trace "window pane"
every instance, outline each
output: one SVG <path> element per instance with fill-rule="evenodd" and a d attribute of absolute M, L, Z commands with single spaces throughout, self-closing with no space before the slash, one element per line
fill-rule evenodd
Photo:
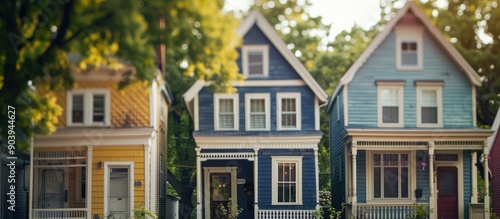
<path fill-rule="evenodd" d="M 296 126 L 296 115 L 295 113 L 291 114 L 284 114 L 284 112 L 281 116 L 281 126 L 284 128 L 295 128 Z"/>
<path fill-rule="evenodd" d="M 278 202 L 284 202 L 284 184 L 282 183 L 278 183 Z"/>
<path fill-rule="evenodd" d="M 381 92 L 382 106 L 398 106 L 398 90 L 396 89 L 382 89 Z"/>
<path fill-rule="evenodd" d="M 291 183 L 290 186 L 290 199 L 289 197 L 290 202 L 296 202 L 296 185 L 295 183 Z"/>
<path fill-rule="evenodd" d="M 249 71 L 248 74 L 251 75 L 256 75 L 263 74 L 263 55 L 262 51 L 252 51 L 248 52 L 248 67 Z"/>
<path fill-rule="evenodd" d="M 220 99 L 219 102 L 219 128 L 224 129 L 229 129 L 234 128 L 234 110 L 233 103 L 234 105 L 233 99 Z"/>
<path fill-rule="evenodd" d="M 278 181 L 280 182 L 284 181 L 284 173 L 283 168 L 284 170 L 284 165 L 281 163 L 279 163 L 278 166 Z"/>
<path fill-rule="evenodd" d="M 385 123 L 399 123 L 398 108 L 399 107 L 391 107 L 386 106 L 382 107 L 382 122 Z"/>
<path fill-rule="evenodd" d="M 83 123 L 83 95 L 73 95 L 72 106 L 73 107 L 72 112 L 72 123 Z"/>
<path fill-rule="evenodd" d="M 281 101 L 282 107 L 282 112 L 296 112 L 296 104 L 295 99 L 287 99 L 283 98 Z"/>
<path fill-rule="evenodd" d="M 401 161 L 400 165 L 403 166 L 408 166 L 408 154 L 401 154 Z"/>
<path fill-rule="evenodd" d="M 265 100 L 263 99 L 251 99 L 250 103 L 251 107 L 251 112 L 265 112 Z"/>
<path fill-rule="evenodd" d="M 292 182 L 296 182 L 296 165 L 295 163 L 291 163 L 289 164 L 290 180 Z"/>
<path fill-rule="evenodd" d="M 417 45 L 417 43 L 415 42 L 402 42 L 401 49 L 401 65 L 406 66 L 414 66 L 418 65 Z"/>
<path fill-rule="evenodd" d="M 261 129 L 266 128 L 266 124 L 265 123 L 266 119 L 265 115 L 251 115 L 250 118 L 250 128 L 255 129 Z"/>
<path fill-rule="evenodd" d="M 380 167 L 375 167 L 374 170 L 374 198 L 381 198 L 381 172 Z"/>
<path fill-rule="evenodd" d="M 421 117 L 422 123 L 429 123 L 433 124 L 437 123 L 437 107 L 422 107 L 421 110 Z"/>
<path fill-rule="evenodd" d="M 263 99 L 251 99 L 250 102 L 250 128 L 255 129 L 261 129 L 266 128 L 266 123 L 265 104 L 265 100 Z"/>
<path fill-rule="evenodd" d="M 421 106 L 437 106 L 437 94 L 435 90 L 424 90 L 423 89 L 422 94 Z"/>
<path fill-rule="evenodd" d="M 398 166 L 399 162 L 399 154 L 384 154 L 383 156 L 384 162 L 384 166 Z"/>
<path fill-rule="evenodd" d="M 386 167 L 383 172 L 384 176 L 384 197 L 387 198 L 398 198 L 398 168 L 396 167 Z"/>
<path fill-rule="evenodd" d="M 402 167 L 401 170 L 401 198 L 408 198 L 408 167 Z"/>
<path fill-rule="evenodd" d="M 374 165 L 376 166 L 380 166 L 381 164 L 381 155 L 379 154 L 374 154 L 373 159 L 374 157 Z"/>
<path fill-rule="evenodd" d="M 94 95 L 93 98 L 93 121 L 96 122 L 104 122 L 104 95 Z"/>

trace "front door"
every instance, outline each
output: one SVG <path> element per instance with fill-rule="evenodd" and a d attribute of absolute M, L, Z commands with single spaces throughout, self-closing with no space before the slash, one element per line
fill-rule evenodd
<path fill-rule="evenodd" d="M 129 190 L 130 192 L 129 177 L 129 168 L 125 167 L 110 167 L 109 183 L 109 192 L 108 196 L 109 206 L 109 217 L 116 219 L 122 219 L 129 218 L 130 209 L 129 205 L 130 203 Z"/>
<path fill-rule="evenodd" d="M 227 209 L 229 201 L 230 201 L 232 188 L 231 187 L 231 173 L 210 173 L 210 205 L 212 210 L 211 213 L 211 218 L 220 218 L 223 207 Z"/>
<path fill-rule="evenodd" d="M 41 172 L 41 191 L 39 201 L 40 208 L 63 208 L 66 201 L 65 186 L 65 174 L 64 169 L 43 169 Z"/>
<path fill-rule="evenodd" d="M 437 167 L 437 175 L 438 203 L 438 219 L 454 219 L 458 218 L 458 199 L 457 176 L 457 167 Z"/>

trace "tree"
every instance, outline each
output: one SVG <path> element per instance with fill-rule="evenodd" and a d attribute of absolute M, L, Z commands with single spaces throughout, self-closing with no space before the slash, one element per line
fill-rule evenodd
<path fill-rule="evenodd" d="M 432 0 L 420 4 L 427 14 L 435 23 L 440 30 L 447 36 L 450 41 L 461 54 L 480 75 L 482 79 L 482 86 L 478 89 L 477 98 L 478 124 L 489 127 L 493 122 L 495 115 L 500 103 L 500 76 L 499 72 L 500 64 L 500 8 L 497 1 L 487 0 L 448 1 L 446 7 L 440 7 L 437 0 Z"/>

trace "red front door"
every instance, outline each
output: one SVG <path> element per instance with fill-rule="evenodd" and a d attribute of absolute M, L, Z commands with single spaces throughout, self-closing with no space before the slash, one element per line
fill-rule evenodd
<path fill-rule="evenodd" d="M 458 219 L 458 199 L 457 176 L 457 167 L 437 167 L 437 175 L 438 203 L 438 219 Z"/>

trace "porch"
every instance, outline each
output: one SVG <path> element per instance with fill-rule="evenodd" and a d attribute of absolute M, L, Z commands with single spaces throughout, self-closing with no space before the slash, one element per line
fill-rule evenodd
<path fill-rule="evenodd" d="M 385 204 L 368 204 L 362 203 L 364 204 L 347 204 L 345 210 L 346 214 L 346 218 L 369 219 L 384 219 L 388 218 L 395 219 L 402 219 L 411 218 L 415 205 L 407 204 L 393 204 L 389 205 Z M 424 207 L 427 214 L 425 215 L 429 216 L 429 204 L 422 204 Z"/>
<path fill-rule="evenodd" d="M 316 219 L 316 217 L 314 214 L 314 210 L 258 210 L 258 219 Z"/>
<path fill-rule="evenodd" d="M 53 148 L 35 149 L 32 158 L 33 162 L 32 179 L 30 183 L 31 199 L 30 213 L 32 218 L 61 218 L 86 219 L 91 217 L 91 208 L 89 191 L 91 191 L 89 180 L 91 176 L 91 162 L 92 150 L 89 150 L 85 147 L 74 147 L 70 148 Z"/>

